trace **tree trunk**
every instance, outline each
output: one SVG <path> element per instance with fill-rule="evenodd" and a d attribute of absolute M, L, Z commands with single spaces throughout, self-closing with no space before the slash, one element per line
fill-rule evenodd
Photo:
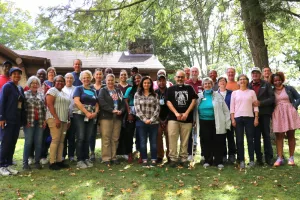
<path fill-rule="evenodd" d="M 240 0 L 241 4 L 242 18 L 243 19 L 249 45 L 254 63 L 256 67 L 262 68 L 266 66 L 269 66 L 268 58 L 267 45 L 266 45 L 264 40 L 263 23 L 265 19 L 264 13 L 261 8 L 259 2 L 259 0 Z"/>

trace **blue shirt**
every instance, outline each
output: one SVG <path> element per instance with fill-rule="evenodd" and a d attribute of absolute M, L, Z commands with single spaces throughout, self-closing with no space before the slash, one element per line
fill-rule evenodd
<path fill-rule="evenodd" d="M 0 94 L 0 119 L 1 121 L 6 120 L 7 123 L 14 124 L 21 124 L 26 122 L 24 121 L 26 117 L 22 115 L 25 114 L 25 110 L 24 106 L 25 98 L 23 88 L 19 86 L 16 86 L 13 82 L 9 81 L 3 86 L 1 91 Z"/>
<path fill-rule="evenodd" d="M 201 101 L 198 107 L 199 118 L 202 120 L 213 120 L 215 119 L 214 114 L 214 109 L 212 99 L 212 92 L 204 91 L 204 97 Z"/>
<path fill-rule="evenodd" d="M 73 70 L 72 74 L 74 77 L 73 87 L 74 86 L 81 86 L 82 84 L 82 83 L 79 79 L 80 73 L 81 72 L 77 73 L 74 71 Z"/>
<path fill-rule="evenodd" d="M 132 88 L 133 87 L 129 87 L 126 91 L 124 96 L 123 97 L 124 99 L 128 99 L 129 106 L 134 106 L 134 94 L 132 95 L 130 95 Z"/>
<path fill-rule="evenodd" d="M 73 98 L 78 97 L 80 97 L 80 102 L 83 104 L 88 105 L 95 106 L 97 102 L 97 97 L 96 92 L 95 90 L 91 88 L 92 89 L 86 89 L 82 86 L 77 86 L 73 94 Z"/>
<path fill-rule="evenodd" d="M 51 87 L 54 87 L 54 82 L 50 82 L 49 80 L 45 80 L 44 83 Z"/>

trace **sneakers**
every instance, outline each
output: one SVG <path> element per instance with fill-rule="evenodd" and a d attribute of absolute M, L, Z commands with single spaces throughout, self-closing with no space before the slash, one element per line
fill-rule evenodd
<path fill-rule="evenodd" d="M 91 167 L 93 167 L 93 163 L 88 159 L 86 159 L 84 163 L 85 163 L 88 168 Z"/>
<path fill-rule="evenodd" d="M 282 160 L 279 156 L 278 158 L 274 164 L 273 166 L 276 167 L 278 167 L 282 165 L 283 163 L 283 158 Z"/>
<path fill-rule="evenodd" d="M 26 164 L 23 164 L 23 170 L 31 170 L 31 168 L 28 163 L 24 163 Z"/>
<path fill-rule="evenodd" d="M 69 162 L 74 162 L 75 161 L 74 157 L 69 157 Z"/>
<path fill-rule="evenodd" d="M 40 162 L 42 165 L 46 165 L 48 162 L 47 158 L 42 158 L 40 161 Z"/>
<path fill-rule="evenodd" d="M 235 155 L 229 155 L 228 161 L 233 164 L 233 162 L 234 164 L 236 160 Z"/>
<path fill-rule="evenodd" d="M 176 162 L 171 160 L 169 163 L 169 166 L 172 168 L 176 168 L 177 167 L 177 163 Z"/>
<path fill-rule="evenodd" d="M 116 165 L 119 165 L 120 163 L 120 161 L 118 160 L 112 160 L 112 163 Z"/>
<path fill-rule="evenodd" d="M 34 160 L 33 157 L 29 157 L 28 160 L 28 164 L 30 165 L 34 164 Z"/>
<path fill-rule="evenodd" d="M 144 160 L 142 163 L 142 167 L 148 167 L 148 163 L 147 160 Z"/>
<path fill-rule="evenodd" d="M 180 165 L 185 168 L 189 168 L 190 166 L 190 162 L 188 161 L 184 161 L 186 162 L 181 162 Z"/>
<path fill-rule="evenodd" d="M 255 162 L 254 161 L 250 161 L 248 165 L 250 168 L 254 167 L 255 166 Z"/>
<path fill-rule="evenodd" d="M 259 159 L 255 162 L 260 166 L 264 166 L 264 164 L 262 160 L 260 159 Z"/>
<path fill-rule="evenodd" d="M 126 160 L 128 160 L 129 156 L 127 155 L 123 155 L 123 158 Z"/>
<path fill-rule="evenodd" d="M 133 161 L 133 157 L 131 152 L 128 156 L 128 162 L 130 165 Z"/>
<path fill-rule="evenodd" d="M 155 167 L 157 165 L 157 161 L 153 160 L 152 160 L 150 164 L 150 166 Z"/>
<path fill-rule="evenodd" d="M 11 166 L 8 166 L 7 169 L 12 175 L 15 175 L 19 173 L 19 171 L 18 171 Z"/>
<path fill-rule="evenodd" d="M 10 171 L 8 171 L 6 167 L 1 167 L 0 170 L 0 174 L 3 176 L 9 176 L 11 174 Z"/>
<path fill-rule="evenodd" d="M 227 156 L 223 156 L 223 163 L 226 163 L 227 161 Z"/>
<path fill-rule="evenodd" d="M 240 163 L 240 169 L 245 169 L 245 163 L 246 162 L 242 161 Z"/>
<path fill-rule="evenodd" d="M 159 156 L 156 161 L 159 165 L 160 164 L 163 162 L 163 158 L 159 158 Z"/>
<path fill-rule="evenodd" d="M 190 161 L 194 160 L 193 159 L 193 156 L 192 155 L 188 155 L 188 156 L 187 160 Z"/>
<path fill-rule="evenodd" d="M 52 163 L 49 164 L 49 169 L 52 170 L 60 170 L 61 168 L 55 163 L 50 164 Z"/>
<path fill-rule="evenodd" d="M 64 163 L 63 160 L 62 162 L 58 162 L 55 164 L 61 168 L 69 168 L 69 165 Z"/>
<path fill-rule="evenodd" d="M 84 161 L 78 161 L 76 167 L 83 169 L 87 168 L 88 167 Z"/>
<path fill-rule="evenodd" d="M 205 168 L 209 167 L 211 165 L 208 163 L 204 163 L 203 166 Z"/>
<path fill-rule="evenodd" d="M 224 165 L 222 164 L 220 164 L 217 166 L 219 170 L 222 170 L 224 167 Z"/>
<path fill-rule="evenodd" d="M 42 167 L 40 163 L 35 163 L 35 168 L 40 170 L 41 168 L 42 170 Z"/>
<path fill-rule="evenodd" d="M 295 166 L 294 159 L 294 158 L 295 157 L 291 156 L 288 161 L 288 165 L 291 166 Z"/>
<path fill-rule="evenodd" d="M 96 160 L 95 155 L 93 152 L 90 156 L 90 161 L 94 162 Z"/>

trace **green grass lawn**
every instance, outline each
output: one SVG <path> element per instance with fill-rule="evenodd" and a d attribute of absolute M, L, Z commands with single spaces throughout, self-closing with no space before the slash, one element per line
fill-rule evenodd
<path fill-rule="evenodd" d="M 191 169 L 177 168 L 175 169 L 164 166 L 152 168 L 143 168 L 136 162 L 130 166 L 125 162 L 118 166 L 113 166 L 109 168 L 97 161 L 93 168 L 78 170 L 75 164 L 71 164 L 71 168 L 67 170 L 50 171 L 46 165 L 42 170 L 33 169 L 30 173 L 21 171 L 19 175 L 6 177 L 0 177 L 0 199 L 110 199 L 133 199 L 137 200 L 144 199 L 231 199 L 300 199 L 300 171 L 298 166 L 292 167 L 286 165 L 278 168 L 268 167 L 258 167 L 241 171 L 235 166 L 231 165 L 225 166 L 224 170 L 220 171 L 215 167 L 204 169 L 199 163 L 199 156 L 197 155 L 195 167 Z M 18 163 L 17 168 L 21 170 L 24 139 L 19 139 L 16 150 L 15 158 Z M 300 163 L 299 147 L 296 147 L 295 164 Z M 287 143 L 285 140 L 285 154 L 288 158 Z M 297 136 L 298 142 L 300 137 L 299 131 Z"/>

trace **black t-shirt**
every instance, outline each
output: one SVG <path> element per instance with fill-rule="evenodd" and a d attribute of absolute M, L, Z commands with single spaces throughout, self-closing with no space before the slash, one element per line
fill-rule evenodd
<path fill-rule="evenodd" d="M 164 92 L 163 94 L 160 90 L 160 89 L 155 90 L 155 91 L 158 95 L 158 97 L 160 105 L 160 112 L 159 116 L 160 120 L 166 120 L 166 117 L 167 119 L 169 113 L 169 109 L 166 102 L 166 97 L 167 87 Z"/>
<path fill-rule="evenodd" d="M 183 86 L 176 85 L 169 87 L 166 94 L 166 101 L 170 101 L 173 105 L 175 109 L 176 109 L 178 113 L 183 113 L 187 110 L 191 103 L 193 99 L 198 99 L 198 95 L 195 92 L 192 86 L 184 84 Z M 188 116 L 187 120 L 182 122 L 190 123 L 193 122 L 193 112 L 191 111 Z M 171 110 L 169 113 L 169 120 L 173 120 L 177 121 L 177 119 L 175 115 Z"/>

